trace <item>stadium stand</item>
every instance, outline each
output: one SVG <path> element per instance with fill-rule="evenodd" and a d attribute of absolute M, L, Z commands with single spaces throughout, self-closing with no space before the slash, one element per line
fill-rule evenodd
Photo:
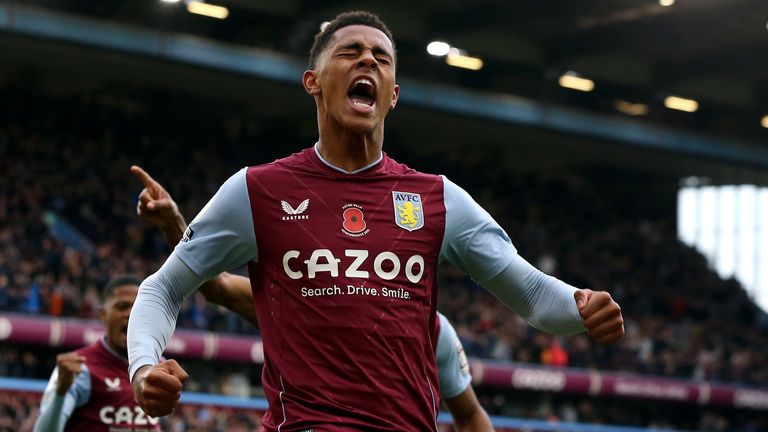
<path fill-rule="evenodd" d="M 583 285 L 609 290 L 626 309 L 628 334 L 618 347 L 596 347 L 584 336 L 562 339 L 544 335 L 511 315 L 489 294 L 451 268 L 443 268 L 439 308 L 453 321 L 468 353 L 472 357 L 525 363 L 635 372 L 712 382 L 727 381 L 768 384 L 768 372 L 759 366 L 766 363 L 766 315 L 753 304 L 735 280 L 721 281 L 698 253 L 676 241 L 669 219 L 639 219 L 635 208 L 620 208 L 578 172 L 559 177 L 509 176 L 502 171 L 475 169 L 486 161 L 454 161 L 448 175 L 469 188 L 502 221 L 522 254 L 546 271 Z M 221 118 L 204 122 L 170 117 L 167 122 L 199 125 L 171 130 L 153 124 L 161 109 L 130 109 L 127 99 L 86 97 L 61 98 L 17 87 L 3 89 L 0 126 L 0 168 L 7 176 L 0 194 L 0 308 L 4 311 L 58 317 L 95 318 L 98 290 L 111 275 L 128 272 L 145 276 L 158 266 L 167 251 L 160 236 L 133 216 L 138 185 L 130 177 L 127 166 L 138 161 L 152 167 L 158 178 L 165 179 L 188 215 L 201 206 L 218 182 L 236 168 L 226 163 L 234 153 L 246 153 L 253 164 L 272 158 L 279 143 L 267 132 L 257 137 L 227 129 L 227 124 L 246 124 L 246 119 Z M 490 388 L 478 391 L 491 414 L 634 425 L 722 430 L 727 414 L 694 411 L 699 423 L 672 417 L 668 422 L 659 410 L 643 413 L 606 406 L 621 404 L 615 401 L 580 399 L 541 401 L 531 410 L 521 397 Z M 180 326 L 198 330 L 257 334 L 250 326 L 208 304 L 197 294 L 181 311 Z M 44 379 L 52 367 L 49 349 L 2 345 L 4 376 Z M 212 380 L 189 384 L 196 391 L 221 392 L 225 386 Z M 403 153 L 420 163 L 437 163 L 410 152 L 395 140 L 390 151 Z M 516 192 L 519 198 L 508 206 L 493 196 L 503 196 L 502 188 Z M 199 422 L 189 409 L 184 409 L 172 422 Z M 259 375 L 253 371 L 247 379 L 257 388 Z M 258 148 L 242 146 L 242 142 L 257 139 Z M 309 142 L 299 134 L 285 141 Z M 186 144 L 194 140 L 201 143 L 190 150 Z M 174 160 L 173 166 L 161 165 L 164 160 Z M 744 428 L 753 420 L 745 415 Z M 600 229 L 587 229 L 597 221 Z M 492 180 L 504 176 L 503 184 Z M 205 171 L 198 166 L 205 159 Z"/>
<path fill-rule="evenodd" d="M 403 97 L 408 105 L 394 113 L 405 126 L 388 130 L 386 151 L 420 170 L 444 173 L 466 189 L 504 225 L 522 255 L 541 269 L 578 285 L 609 291 L 623 307 L 628 334 L 618 346 L 596 346 L 586 337 L 556 338 L 540 333 L 512 314 L 484 290 L 449 266 L 442 269 L 439 309 L 452 320 L 471 359 L 477 394 L 500 431 L 585 431 L 632 432 L 643 428 L 714 431 L 768 431 L 768 368 L 768 315 L 754 305 L 737 281 L 720 279 L 699 253 L 677 241 L 673 225 L 675 181 L 652 181 L 641 161 L 628 173 L 615 168 L 517 169 L 531 160 L 517 158 L 537 144 L 520 143 L 479 153 L 472 133 L 435 132 L 435 142 L 413 146 L 425 136 L 418 131 L 461 116 L 464 125 L 477 125 L 466 118 L 485 117 L 483 125 L 499 133 L 498 122 L 510 122 L 499 107 L 510 108 L 522 126 L 560 129 L 550 140 L 573 141 L 576 149 L 587 141 L 633 140 L 679 152 L 683 142 L 705 155 L 709 140 L 660 128 L 643 135 L 647 129 L 550 106 L 561 123 L 533 115 L 540 106 L 486 97 L 470 98 L 472 103 L 458 103 L 468 94 L 448 91 L 441 107 L 423 83 L 406 82 L 417 89 Z M 174 84 L 177 69 L 162 69 L 174 61 L 206 67 L 196 78 L 222 73 L 231 84 L 220 92 L 240 101 L 263 90 L 261 79 L 294 83 L 286 71 L 295 65 L 277 58 L 260 72 L 243 71 L 239 49 L 223 50 L 223 56 L 190 55 L 222 48 L 162 33 L 143 33 L 141 40 L 190 50 L 153 50 L 135 43 L 136 29 L 113 23 L 104 27 L 96 20 L 73 21 L 81 33 L 51 24 L 62 17 L 47 10 L 0 3 L 0 30 L 34 34 L 35 38 L 0 39 L 1 47 L 20 46 L 8 57 L 19 56 L 45 36 L 65 38 L 83 45 L 93 44 L 94 29 L 111 28 L 122 37 L 99 41 L 104 51 L 73 58 L 97 58 L 118 67 L 127 84 L 96 86 L 75 74 L 44 78 L 45 66 L 23 67 L 14 73 L 0 60 L 0 363 L 0 431 L 29 431 L 34 421 L 44 380 L 50 375 L 56 353 L 75 347 L 52 343 L 53 336 L 34 343 L 8 343 L 7 321 L 22 316 L 47 327 L 70 318 L 96 320 L 99 290 L 111 276 L 124 273 L 151 274 L 168 252 L 162 237 L 135 217 L 136 196 L 141 187 L 127 171 L 133 162 L 143 166 L 168 187 L 188 217 L 192 217 L 227 176 L 245 164 L 260 164 L 304 147 L 315 140 L 313 119 L 266 106 L 258 117 L 246 103 L 233 102 L 222 96 L 179 94 L 179 87 L 206 87 L 198 84 Z M 259 362 L 179 357 L 193 374 L 183 406 L 164 422 L 164 431 L 255 431 L 262 411 Z M 193 331 L 236 335 L 257 344 L 259 332 L 227 312 L 207 304 L 198 293 L 183 306 L 178 325 Z M 742 164 L 757 154 L 733 144 L 708 154 Z M 140 73 L 127 79 L 136 64 L 148 71 L 164 70 L 167 90 L 155 90 Z M 444 111 L 424 125 L 413 119 L 413 105 Z M 615 377 L 625 377 L 626 394 L 601 391 Z M 111 50 L 140 53 L 143 57 L 122 63 Z M 450 432 L 450 420 L 441 413 L 441 431 Z M 718 390 L 730 392 L 727 403 L 718 404 Z M 93 75 L 109 74 L 109 66 L 101 65 Z M 752 129 L 743 128 L 746 139 L 756 136 Z M 580 391 L 572 391 L 571 382 L 584 384 Z M 270 96 L 294 97 L 271 89 Z M 520 136 L 536 136 L 537 132 L 526 129 Z M 256 90 L 240 84 L 252 80 Z M 572 157 L 578 150 L 551 159 Z M 502 371 L 490 378 L 495 366 Z"/>

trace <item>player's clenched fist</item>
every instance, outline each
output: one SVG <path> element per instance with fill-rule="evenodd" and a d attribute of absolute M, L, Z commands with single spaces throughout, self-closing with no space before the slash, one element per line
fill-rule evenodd
<path fill-rule="evenodd" d="M 169 360 L 154 366 L 143 366 L 137 371 L 132 383 L 134 394 L 139 405 L 148 416 L 155 417 L 165 416 L 172 413 L 174 408 L 178 405 L 183 383 L 189 376 L 175 360 Z"/>
<path fill-rule="evenodd" d="M 624 334 L 624 330 L 623 319 L 620 306 L 612 299 L 609 293 L 601 291 L 594 291 L 587 289 L 576 290 L 574 295 L 580 315 L 584 321 L 584 325 L 588 333 L 596 342 L 604 344 L 614 342 L 620 339 Z"/>
<path fill-rule="evenodd" d="M 75 378 L 82 370 L 82 364 L 86 361 L 85 357 L 74 352 L 70 352 L 57 355 L 57 360 L 58 376 L 56 384 L 56 393 L 59 395 L 63 395 L 67 393 Z"/>

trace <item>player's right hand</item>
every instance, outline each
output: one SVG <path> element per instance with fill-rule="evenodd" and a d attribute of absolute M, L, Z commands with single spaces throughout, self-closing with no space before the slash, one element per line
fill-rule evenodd
<path fill-rule="evenodd" d="M 143 219 L 162 229 L 177 223 L 183 219 L 177 205 L 168 192 L 144 170 L 137 165 L 133 165 L 130 169 L 133 174 L 140 180 L 144 187 L 139 196 L 139 202 L 137 206 L 137 214 Z"/>
<path fill-rule="evenodd" d="M 86 361 L 85 357 L 74 352 L 70 352 L 57 355 L 58 378 L 56 384 L 56 393 L 63 396 L 67 392 L 74 381 L 76 376 L 82 371 L 82 364 Z"/>
<path fill-rule="evenodd" d="M 136 401 L 146 414 L 152 417 L 166 416 L 172 413 L 174 408 L 178 406 L 184 381 L 188 379 L 188 375 L 175 360 L 168 360 L 160 364 L 143 366 L 137 371 L 132 384 Z"/>

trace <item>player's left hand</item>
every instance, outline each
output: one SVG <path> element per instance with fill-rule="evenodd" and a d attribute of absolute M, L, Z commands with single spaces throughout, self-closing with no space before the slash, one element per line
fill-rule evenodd
<path fill-rule="evenodd" d="M 605 344 L 616 342 L 624 335 L 624 331 L 623 319 L 620 306 L 613 300 L 609 293 L 602 291 L 594 291 L 587 289 L 579 289 L 574 294 L 574 298 L 588 334 L 598 343 Z"/>

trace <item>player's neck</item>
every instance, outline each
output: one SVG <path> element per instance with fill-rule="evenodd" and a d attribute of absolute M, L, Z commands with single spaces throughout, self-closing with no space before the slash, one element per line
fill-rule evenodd
<path fill-rule="evenodd" d="M 108 338 L 105 338 L 106 343 L 110 350 L 111 350 L 115 353 L 127 359 L 128 358 L 127 347 L 120 347 L 113 341 Z"/>
<path fill-rule="evenodd" d="M 348 172 L 353 172 L 361 168 L 368 166 L 380 158 L 382 150 L 383 132 L 383 127 L 370 134 L 361 134 L 350 132 L 336 131 L 330 132 L 321 130 L 318 150 L 323 159 L 336 167 L 344 170 Z"/>

